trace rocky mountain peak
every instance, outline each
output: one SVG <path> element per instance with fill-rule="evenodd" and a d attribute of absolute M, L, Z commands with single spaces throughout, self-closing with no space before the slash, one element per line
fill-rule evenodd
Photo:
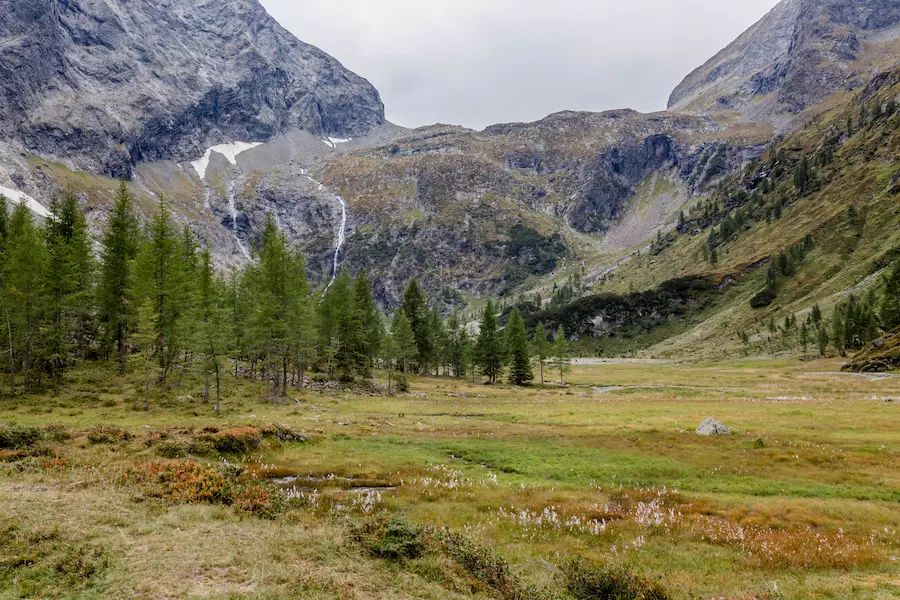
<path fill-rule="evenodd" d="M 762 19 L 705 64 L 690 74 L 673 92 L 669 101 L 669 110 L 706 114 L 732 110 L 745 120 L 782 126 L 789 124 L 793 117 L 836 91 L 864 84 L 871 70 L 886 66 L 895 59 L 900 35 L 900 0 L 784 0 Z"/>
<path fill-rule="evenodd" d="M 301 129 L 322 137 L 349 138 L 365 134 L 384 122 L 384 107 L 375 88 L 322 51 L 295 38 L 270 17 L 257 0 L 0 0 L 0 111 L 0 135 L 19 144 L 22 150 L 93 172 L 118 175 L 135 164 L 159 159 L 185 160 L 202 155 L 206 147 L 238 140 L 264 142 L 290 129 Z"/>

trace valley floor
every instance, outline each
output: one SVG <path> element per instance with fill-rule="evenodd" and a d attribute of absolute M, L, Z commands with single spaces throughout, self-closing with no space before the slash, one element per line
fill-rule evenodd
<path fill-rule="evenodd" d="M 520 389 L 437 379 L 413 380 L 411 394 L 391 397 L 347 390 L 295 391 L 282 403 L 263 401 L 262 384 L 229 380 L 221 416 L 200 401 L 197 382 L 163 395 L 156 391 L 151 412 L 140 411 L 140 379 L 95 368 L 70 373 L 64 395 L 0 398 L 0 423 L 16 424 L 0 435 L 0 534 L 0 598 L 569 598 L 559 569 L 572 558 L 614 564 L 662 584 L 673 598 L 889 599 L 900 594 L 900 377 L 841 374 L 837 362 L 747 361 L 712 364 L 636 363 L 577 364 L 567 378 L 572 386 Z M 406 519 L 399 528 L 432 525 L 421 535 L 440 540 L 423 552 L 385 551 L 386 538 L 368 535 L 397 515 Z M 706 417 L 717 418 L 735 431 L 732 437 L 704 438 L 693 432 Z M 446 540 L 446 529 L 492 551 L 462 553 Z M 46 427 L 34 441 L 23 427 Z M 514 580 L 529 596 L 502 583 Z"/>

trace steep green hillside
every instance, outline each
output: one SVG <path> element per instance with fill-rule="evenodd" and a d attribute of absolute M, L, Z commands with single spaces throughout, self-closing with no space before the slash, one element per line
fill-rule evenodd
<path fill-rule="evenodd" d="M 635 341 L 635 346 L 656 355 L 705 357 L 759 350 L 778 352 L 799 347 L 799 333 L 786 343 L 777 338 L 792 336 L 770 331 L 771 324 L 802 323 L 817 303 L 826 316 L 851 293 L 878 287 L 881 273 L 900 253 L 900 116 L 897 112 L 897 98 L 900 91 L 900 69 L 877 77 L 861 93 L 830 102 L 831 106 L 810 117 L 804 128 L 784 139 L 774 141 L 764 156 L 727 178 L 683 216 L 676 230 L 637 251 L 613 273 L 603 275 L 595 287 L 597 293 L 625 294 L 655 288 L 676 277 L 703 276 L 719 281 L 722 292 L 713 310 L 706 309 L 702 323 L 660 341 L 653 337 Z M 603 273 L 608 267 L 599 264 L 588 272 Z"/>

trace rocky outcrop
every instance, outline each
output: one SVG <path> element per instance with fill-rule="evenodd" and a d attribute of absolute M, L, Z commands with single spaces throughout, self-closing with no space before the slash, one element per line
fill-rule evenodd
<path fill-rule="evenodd" d="M 895 0 L 784 0 L 760 21 L 705 64 L 689 75 L 673 92 L 669 101 L 669 110 L 707 114 L 724 111 L 734 111 L 747 121 L 787 126 L 797 114 L 835 92 L 865 84 L 869 70 L 885 61 L 885 67 L 895 60 L 891 52 L 880 53 L 880 48 L 894 45 L 900 35 L 900 3 Z"/>
<path fill-rule="evenodd" d="M 350 138 L 363 135 L 384 122 L 383 105 L 375 88 L 320 50 L 296 39 L 269 16 L 257 0 L 137 2 L 125 0 L 0 0 L 0 87 L 0 135 L 18 141 L 24 150 L 82 170 L 118 176 L 138 163 L 164 159 L 179 161 L 200 157 L 208 146 L 240 140 L 262 142 L 295 127 L 322 137 Z"/>
<path fill-rule="evenodd" d="M 716 419 L 706 418 L 695 432 L 699 435 L 706 436 L 728 436 L 732 435 L 730 429 Z"/>

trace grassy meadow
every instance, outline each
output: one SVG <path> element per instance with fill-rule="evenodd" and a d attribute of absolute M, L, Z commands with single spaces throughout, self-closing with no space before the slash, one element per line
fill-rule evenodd
<path fill-rule="evenodd" d="M 0 521 L 0 598 L 517 598 L 604 598 L 572 583 L 572 559 L 610 567 L 666 592 L 618 597 L 692 599 L 884 599 L 900 597 L 900 377 L 840 374 L 837 361 L 748 360 L 710 364 L 617 361 L 576 365 L 566 377 L 570 387 L 493 387 L 447 379 L 414 379 L 409 395 L 347 388 L 294 390 L 284 402 L 264 401 L 262 383 L 227 379 L 221 415 L 200 400 L 202 382 L 184 380 L 181 388 L 154 392 L 150 413 L 141 410 L 141 378 L 95 367 L 70 373 L 63 395 L 5 396 L 0 403 Z M 718 419 L 734 430 L 731 437 L 705 438 L 693 432 L 707 416 Z"/>

